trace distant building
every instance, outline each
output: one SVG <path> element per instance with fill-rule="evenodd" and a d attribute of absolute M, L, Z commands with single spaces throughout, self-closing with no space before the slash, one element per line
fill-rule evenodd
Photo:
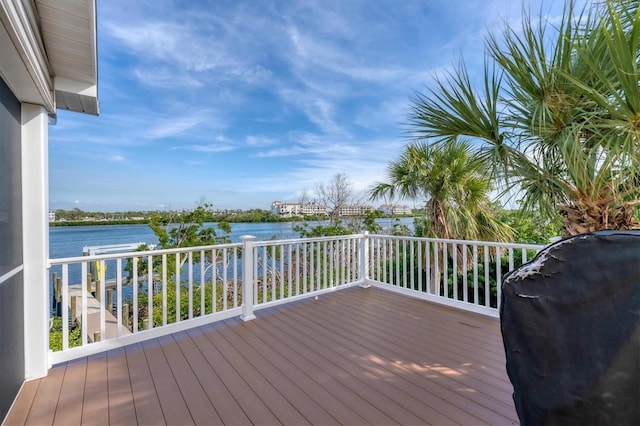
<path fill-rule="evenodd" d="M 49 210 L 48 215 L 48 221 L 51 222 L 55 222 L 56 220 L 56 215 L 55 211 L 51 210 Z"/>
<path fill-rule="evenodd" d="M 286 217 L 313 215 L 326 215 L 327 211 L 326 207 L 318 205 L 314 203 L 285 203 L 278 201 L 274 201 L 271 205 L 271 213 L 274 215 Z"/>
<path fill-rule="evenodd" d="M 318 205 L 314 203 L 306 203 L 300 205 L 300 213 L 303 215 L 326 215 L 328 214 L 327 209 L 325 206 Z"/>
<path fill-rule="evenodd" d="M 388 204 L 384 204 L 378 208 L 383 214 L 388 215 L 408 215 L 412 214 L 412 210 L 409 206 L 403 205 Z"/>
<path fill-rule="evenodd" d="M 339 208 L 339 216 L 363 216 L 369 211 L 373 210 L 372 206 L 356 205 L 346 205 Z"/>
<path fill-rule="evenodd" d="M 287 217 L 296 216 L 300 214 L 300 203 L 285 203 L 278 201 L 274 201 L 271 205 L 271 213 L 274 215 Z"/>

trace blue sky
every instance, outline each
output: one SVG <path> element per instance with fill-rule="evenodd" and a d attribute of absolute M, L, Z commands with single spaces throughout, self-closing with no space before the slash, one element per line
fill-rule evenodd
<path fill-rule="evenodd" d="M 100 117 L 61 111 L 49 132 L 50 207 L 94 211 L 151 210 L 191 208 L 203 197 L 216 208 L 268 208 L 273 200 L 297 202 L 305 189 L 311 196 L 319 183 L 326 183 L 337 173 L 346 173 L 356 192 L 364 192 L 376 182 L 384 180 L 386 165 L 398 155 L 407 142 L 405 126 L 411 95 L 432 85 L 433 77 L 449 70 L 463 57 L 473 76 L 480 78 L 485 33 L 503 28 L 504 19 L 517 27 L 523 4 L 536 14 L 541 10 L 553 21 L 563 2 L 492 0 L 354 0 L 208 1 L 110 0 L 98 2 L 98 50 Z"/>

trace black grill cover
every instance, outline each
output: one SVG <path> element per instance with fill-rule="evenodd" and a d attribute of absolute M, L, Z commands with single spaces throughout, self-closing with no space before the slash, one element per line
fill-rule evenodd
<path fill-rule="evenodd" d="M 514 387 L 514 402 L 522 425 L 640 425 L 640 231 L 599 231 L 562 240 L 544 249 L 529 263 L 508 274 L 503 282 L 500 312 L 508 375 Z"/>

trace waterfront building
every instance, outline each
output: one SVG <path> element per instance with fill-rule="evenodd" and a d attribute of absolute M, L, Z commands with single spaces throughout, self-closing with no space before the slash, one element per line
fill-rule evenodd
<path fill-rule="evenodd" d="M 327 211 L 326 207 L 312 203 L 285 203 L 278 201 L 274 201 L 271 205 L 271 212 L 273 215 L 285 217 L 317 215 L 326 215 Z"/>
<path fill-rule="evenodd" d="M 365 214 L 374 209 L 370 206 L 360 205 L 346 205 L 339 208 L 339 216 L 364 216 Z"/>
<path fill-rule="evenodd" d="M 382 204 L 378 209 L 385 215 L 395 216 L 396 215 L 409 215 L 413 213 L 411 207 L 405 205 L 391 204 Z"/>

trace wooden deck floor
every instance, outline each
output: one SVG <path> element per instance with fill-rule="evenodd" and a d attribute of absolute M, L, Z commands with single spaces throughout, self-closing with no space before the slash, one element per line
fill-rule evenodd
<path fill-rule="evenodd" d="M 55 366 L 46 378 L 26 383 L 6 421 L 6 425 L 141 424 L 227 424 L 232 425 L 255 424 L 327 425 L 336 424 L 434 424 L 501 425 L 518 423 L 511 396 L 512 388 L 506 375 L 504 353 L 497 320 L 374 289 L 353 288 L 258 312 L 256 320 L 245 323 L 238 319 L 223 321 Z"/>

